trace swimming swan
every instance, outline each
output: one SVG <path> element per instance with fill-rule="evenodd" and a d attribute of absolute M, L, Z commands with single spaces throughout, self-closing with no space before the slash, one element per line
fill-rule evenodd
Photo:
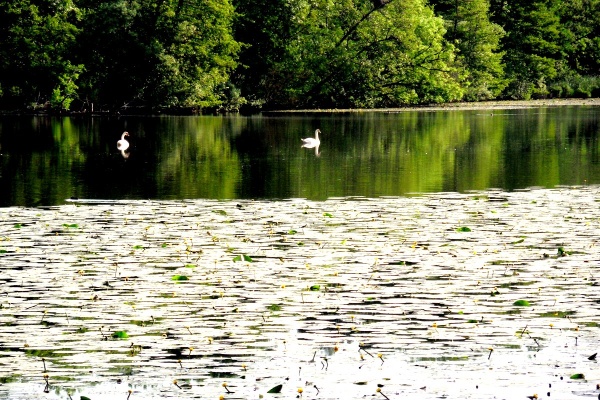
<path fill-rule="evenodd" d="M 320 129 L 316 129 L 315 132 L 315 138 L 305 138 L 301 139 L 303 143 L 302 147 L 308 148 L 312 148 L 316 147 L 320 145 L 319 133 L 321 133 Z"/>
<path fill-rule="evenodd" d="M 122 135 L 120 140 L 118 140 L 117 145 L 117 149 L 123 151 L 127 150 L 129 147 L 129 142 L 124 138 L 129 136 L 128 132 L 124 132 Z"/>

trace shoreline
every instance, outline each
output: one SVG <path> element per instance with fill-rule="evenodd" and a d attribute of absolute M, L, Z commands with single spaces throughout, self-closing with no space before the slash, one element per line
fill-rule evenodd
<path fill-rule="evenodd" d="M 294 113 L 355 113 L 380 112 L 395 113 L 413 111 L 437 111 L 460 110 L 482 110 L 505 109 L 520 109 L 546 107 L 577 106 L 585 106 L 600 107 L 600 98 L 574 98 L 570 99 L 550 99 L 528 100 L 505 100 L 495 101 L 445 103 L 437 105 L 410 106 L 404 107 L 383 108 L 371 109 L 317 109 L 279 110 L 265 111 L 261 113 L 265 114 Z"/>

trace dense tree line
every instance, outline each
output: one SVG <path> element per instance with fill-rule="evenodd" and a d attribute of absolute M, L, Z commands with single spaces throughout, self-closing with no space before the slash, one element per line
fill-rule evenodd
<path fill-rule="evenodd" d="M 515 99 L 600 96 L 600 0 L 400 0 L 110 0 L 99 2 L 88 0 L 9 0 L 0 5 L 0 108 L 90 111 L 132 109 L 192 110 L 205 109 L 235 110 L 245 106 L 257 108 L 306 107 L 384 107 L 465 100 Z"/>

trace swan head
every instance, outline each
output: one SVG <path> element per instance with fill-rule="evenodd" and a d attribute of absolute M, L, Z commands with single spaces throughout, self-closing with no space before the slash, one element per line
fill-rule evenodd
<path fill-rule="evenodd" d="M 129 134 L 126 130 L 124 133 L 123 131 L 123 135 L 122 133 L 121 139 L 125 139 L 124 138 L 129 136 Z"/>

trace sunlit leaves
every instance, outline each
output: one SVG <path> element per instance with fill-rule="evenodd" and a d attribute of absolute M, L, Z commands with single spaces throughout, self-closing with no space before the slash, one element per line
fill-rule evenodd
<path fill-rule="evenodd" d="M 129 338 L 129 336 L 126 331 L 116 331 L 112 333 L 112 338 L 117 339 L 125 339 Z"/>

